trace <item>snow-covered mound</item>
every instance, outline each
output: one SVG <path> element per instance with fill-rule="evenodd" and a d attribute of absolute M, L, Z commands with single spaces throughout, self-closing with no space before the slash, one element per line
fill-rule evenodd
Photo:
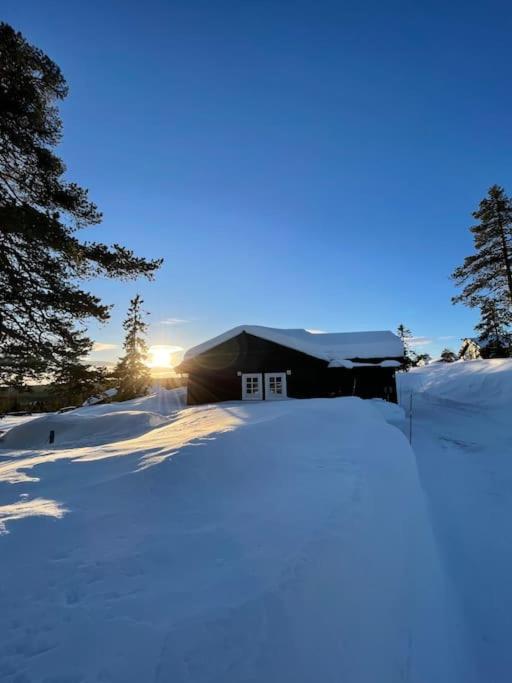
<path fill-rule="evenodd" d="M 494 359 L 488 360 L 459 361 L 452 363 L 434 363 L 424 367 L 411 370 L 409 373 L 401 373 L 397 374 L 398 384 L 398 391 L 403 405 L 407 406 L 407 399 L 411 392 L 423 394 L 430 397 L 462 403 L 481 405 L 501 404 L 510 406 L 512 402 L 512 359 Z"/>
<path fill-rule="evenodd" d="M 463 361 L 451 364 L 437 363 L 399 376 L 399 392 L 406 412 L 410 407 L 407 432 L 417 459 L 420 480 L 432 514 L 433 529 L 446 572 L 451 578 L 464 612 L 464 626 L 470 642 L 476 676 L 479 683 L 510 683 L 512 668 L 512 650 L 510 646 L 510 635 L 512 627 L 512 545 L 510 541 L 510 521 L 512 514 L 512 436 L 510 413 L 512 401 L 512 359 Z"/>
<path fill-rule="evenodd" d="M 13 450 L 74 448 L 86 446 L 95 446 L 133 438 L 169 422 L 169 415 L 185 403 L 185 394 L 183 389 L 168 391 L 162 391 L 130 401 L 85 407 L 62 414 L 54 413 L 40 414 L 6 423 L 6 432 L 0 440 L 0 448 Z M 50 443 L 50 433 L 53 432 L 53 443 Z M 4 424 L 0 419 L 0 430 Z"/>
<path fill-rule="evenodd" d="M 8 415 L 0 416 L 0 436 L 6 431 L 11 428 L 18 425 L 22 424 L 25 422 L 30 421 L 42 415 L 41 413 L 34 413 L 26 415 Z"/>
<path fill-rule="evenodd" d="M 0 617 L 0 680 L 109 682 L 238 683 L 253 681 L 392 683 L 401 680 L 452 683 L 473 681 L 456 602 L 440 562 L 417 476 L 415 459 L 404 435 L 384 420 L 394 409 L 353 398 L 205 405 L 176 411 L 169 422 L 131 439 L 104 445 L 48 451 L 1 451 L 0 482 L 0 583 L 2 594 Z M 159 399 L 145 399 L 139 405 L 154 406 Z M 98 414 L 113 406 L 97 406 Z"/>
<path fill-rule="evenodd" d="M 24 423 L 9 430 L 0 443 L 2 448 L 15 449 L 53 449 L 105 444 L 136 436 L 144 433 L 167 422 L 167 418 L 157 414 L 146 411 L 115 411 L 98 415 L 72 412 L 61 414 L 49 414 Z M 50 444 L 50 435 L 53 431 L 54 442 Z"/>

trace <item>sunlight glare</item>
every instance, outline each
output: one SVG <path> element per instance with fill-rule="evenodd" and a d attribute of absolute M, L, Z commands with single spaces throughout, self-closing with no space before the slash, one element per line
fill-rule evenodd
<path fill-rule="evenodd" d="M 171 359 L 171 355 L 182 350 L 182 347 L 169 345 L 152 345 L 149 350 L 148 366 L 154 368 L 158 367 L 163 368 L 169 368 L 173 366 Z"/>

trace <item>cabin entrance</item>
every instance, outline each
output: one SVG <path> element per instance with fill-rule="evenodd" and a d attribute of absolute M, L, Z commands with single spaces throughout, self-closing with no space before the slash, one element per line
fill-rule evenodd
<path fill-rule="evenodd" d="M 279 373 L 265 373 L 265 400 L 279 400 L 287 397 L 287 392 L 286 373 L 283 372 Z"/>
<path fill-rule="evenodd" d="M 251 373 L 249 374 L 242 374 L 242 400 L 263 400 L 263 389 L 262 374 Z"/>
<path fill-rule="evenodd" d="M 287 398 L 287 377 L 285 372 L 273 372 L 271 373 L 244 373 L 241 375 L 242 387 L 242 400 L 278 400 Z"/>

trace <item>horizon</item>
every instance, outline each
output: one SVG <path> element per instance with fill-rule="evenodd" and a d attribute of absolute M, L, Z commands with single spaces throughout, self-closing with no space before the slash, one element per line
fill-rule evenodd
<path fill-rule="evenodd" d="M 70 178 L 87 187 L 105 218 L 101 225 L 81 232 L 84 238 L 125 244 L 139 255 L 166 259 L 154 282 L 93 281 L 90 289 L 115 307 L 108 325 L 91 324 L 87 329 L 97 345 L 90 359 L 114 361 L 122 349 L 122 321 L 131 297 L 139 291 L 151 316 L 149 345 L 188 348 L 244 322 L 282 328 L 311 328 L 333 332 L 391 329 L 403 322 L 414 333 L 416 350 L 437 356 L 445 345 L 457 351 L 461 338 L 473 336 L 478 312 L 450 302 L 456 290 L 448 276 L 472 250 L 471 214 L 494 182 L 511 190 L 508 112 L 512 96 L 507 90 L 512 9 L 504 3 L 465 3 L 462 17 L 457 4 L 432 3 L 427 10 L 397 2 L 385 7 L 374 1 L 362 8 L 332 2 L 294 4 L 266 2 L 253 5 L 172 2 L 124 3 L 122 10 L 96 2 L 76 7 L 54 1 L 43 5 L 30 0 L 22 5 L 7 1 L 3 18 L 60 65 L 71 91 L 61 107 L 64 134 L 61 151 Z"/>

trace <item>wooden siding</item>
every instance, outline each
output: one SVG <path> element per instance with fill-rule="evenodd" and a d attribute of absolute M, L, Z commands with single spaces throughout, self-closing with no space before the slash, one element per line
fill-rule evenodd
<path fill-rule="evenodd" d="M 196 357 L 181 364 L 180 371 L 188 373 L 188 387 L 187 400 L 189 404 L 198 404 L 241 399 L 241 378 L 237 373 L 248 373 L 291 372 L 287 377 L 287 394 L 293 398 L 304 398 L 355 395 L 365 398 L 378 397 L 396 401 L 395 368 L 367 367 L 350 369 L 326 367 L 328 362 L 243 332 L 239 335 Z M 361 359 L 361 362 L 378 362 L 383 359 Z"/>

